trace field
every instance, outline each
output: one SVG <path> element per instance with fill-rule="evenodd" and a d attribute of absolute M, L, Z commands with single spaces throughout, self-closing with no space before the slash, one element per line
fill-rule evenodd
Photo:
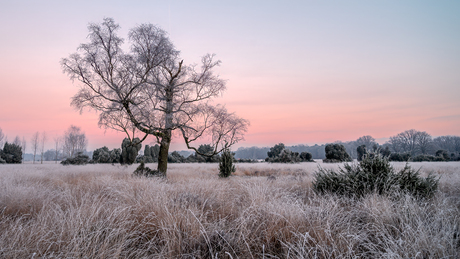
<path fill-rule="evenodd" d="M 333 196 L 318 196 L 310 188 L 318 163 L 285 164 L 238 164 L 236 174 L 228 179 L 218 179 L 218 164 L 170 164 L 167 179 L 151 179 L 131 177 L 136 166 L 104 165 L 66 166 L 51 164 L 0 165 L 0 258 L 460 258 L 460 162 L 430 163 L 410 163 L 413 168 L 420 168 L 423 175 L 432 172 L 440 176 L 440 190 L 432 200 L 418 201 L 407 195 L 396 199 L 373 195 L 358 200 Z M 337 168 L 338 164 L 319 164 L 327 168 Z M 393 163 L 394 167 L 401 168 L 405 163 Z"/>

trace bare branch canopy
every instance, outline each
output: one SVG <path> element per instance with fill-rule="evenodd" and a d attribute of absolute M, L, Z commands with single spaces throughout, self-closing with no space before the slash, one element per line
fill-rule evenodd
<path fill-rule="evenodd" d="M 200 65 L 186 65 L 169 39 L 165 31 L 151 24 L 142 24 L 131 29 L 128 34 L 129 52 L 123 49 L 124 39 L 118 36 L 119 25 L 111 18 L 105 18 L 101 24 L 89 24 L 89 42 L 79 46 L 77 52 L 61 60 L 63 71 L 74 81 L 79 81 L 79 90 L 72 99 L 72 106 L 82 111 L 87 108 L 100 112 L 99 126 L 124 132 L 132 142 L 135 132 L 141 133 L 141 141 L 150 135 L 155 136 L 160 144 L 160 151 L 158 169 L 161 173 L 166 174 L 168 152 L 173 132 L 178 130 L 188 148 L 198 152 L 197 148 L 193 147 L 193 142 L 206 137 L 210 137 L 215 154 L 221 151 L 224 145 L 230 146 L 242 140 L 249 124 L 247 120 L 240 118 L 233 113 L 229 113 L 224 106 L 211 104 L 212 99 L 221 95 L 226 89 L 226 82 L 213 72 L 220 63 L 213 55 L 207 54 L 202 57 Z"/>

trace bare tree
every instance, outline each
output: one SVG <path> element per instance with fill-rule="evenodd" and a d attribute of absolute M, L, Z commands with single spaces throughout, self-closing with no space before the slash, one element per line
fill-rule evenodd
<path fill-rule="evenodd" d="M 460 152 L 460 137 L 458 136 L 453 136 L 447 135 L 449 136 L 440 136 L 433 139 L 433 145 L 434 145 L 436 149 L 440 149 L 445 150 L 451 152 Z"/>
<path fill-rule="evenodd" d="M 40 136 L 39 132 L 35 132 L 32 137 L 31 142 L 33 153 L 33 163 L 35 163 L 35 159 L 37 151 L 39 147 L 40 141 Z"/>
<path fill-rule="evenodd" d="M 433 144 L 431 135 L 424 131 L 422 132 L 419 131 L 417 134 L 416 144 L 418 151 L 422 154 L 427 154 L 432 148 Z"/>
<path fill-rule="evenodd" d="M 63 151 L 65 156 L 68 157 L 74 157 L 76 156 L 78 152 L 82 152 L 86 150 L 87 142 L 86 136 L 84 132 L 81 131 L 81 128 L 73 125 L 72 124 L 66 132 L 65 131 L 63 142 Z"/>
<path fill-rule="evenodd" d="M 18 146 L 21 146 L 21 138 L 18 136 L 17 135 L 13 141 L 13 145 L 14 144 Z"/>
<path fill-rule="evenodd" d="M 357 139 L 356 142 L 357 146 L 365 145 L 367 149 L 368 150 L 372 150 L 372 149 L 377 143 L 375 139 L 371 136 L 369 135 L 365 135 L 367 136 L 363 136 Z"/>
<path fill-rule="evenodd" d="M 46 131 L 42 132 L 40 140 L 40 150 L 41 160 L 41 164 L 43 164 L 43 158 L 45 150 L 45 143 L 47 139 L 46 132 L 44 132 Z"/>
<path fill-rule="evenodd" d="M 24 136 L 22 139 L 21 146 L 23 154 L 22 159 L 23 157 L 23 161 L 24 161 L 26 149 L 27 142 L 26 141 Z"/>
<path fill-rule="evenodd" d="M 4 145 L 5 137 L 5 136 L 1 128 L 0 129 L 0 149 L 2 149 Z"/>
<path fill-rule="evenodd" d="M 404 152 L 409 153 L 413 156 L 419 153 L 426 154 L 431 146 L 432 141 L 431 137 L 428 133 L 415 130 L 411 129 L 400 133 L 395 136 L 390 137 L 389 143 L 394 152 Z"/>
<path fill-rule="evenodd" d="M 56 136 L 55 138 L 54 136 L 55 152 L 55 158 L 54 156 L 55 163 L 57 163 L 60 150 L 62 149 L 62 143 L 63 141 L 61 136 Z"/>
<path fill-rule="evenodd" d="M 80 82 L 81 88 L 73 98 L 72 105 L 81 111 L 86 107 L 100 112 L 99 125 L 125 132 L 129 137 L 132 127 L 143 133 L 142 142 L 149 135 L 154 136 L 160 144 L 158 171 L 166 176 L 169 146 L 174 132 L 182 136 L 188 148 L 200 152 L 191 144 L 198 140 L 207 137 L 212 144 L 214 152 L 206 155 L 213 155 L 223 150 L 225 145 L 230 146 L 242 140 L 248 126 L 248 122 L 227 111 L 224 106 L 212 104 L 210 100 L 221 95 L 226 88 L 226 82 L 213 73 L 221 61 L 215 61 L 213 55 L 206 55 L 202 58 L 200 67 L 185 64 L 164 31 L 151 24 L 142 24 L 130 30 L 129 37 L 131 44 L 130 52 L 124 52 L 121 46 L 124 40 L 117 35 L 118 25 L 110 18 L 105 18 L 102 24 L 89 24 L 89 43 L 80 45 L 78 52 L 61 61 L 63 71 L 72 79 Z"/>

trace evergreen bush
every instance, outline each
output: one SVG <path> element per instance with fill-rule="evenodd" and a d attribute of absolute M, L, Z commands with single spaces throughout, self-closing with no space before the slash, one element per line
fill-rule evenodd
<path fill-rule="evenodd" d="M 219 168 L 219 177 L 225 178 L 230 176 L 232 173 L 236 171 L 235 165 L 233 164 L 234 158 L 234 154 L 227 148 L 225 148 L 220 157 Z"/>
<path fill-rule="evenodd" d="M 353 161 L 352 160 L 351 156 L 347 153 L 345 146 L 341 144 L 327 144 L 325 147 L 325 153 L 326 159 L 323 159 L 323 162 L 328 163 L 349 162 Z"/>
<path fill-rule="evenodd" d="M 149 167 L 146 167 L 144 162 L 142 161 L 141 160 L 140 164 L 133 173 L 134 176 L 143 176 L 147 177 L 160 176 L 159 171 L 150 169 Z"/>
<path fill-rule="evenodd" d="M 366 153 L 359 164 L 350 164 L 346 163 L 343 168 L 339 167 L 339 172 L 334 171 L 321 168 L 315 174 L 313 184 L 314 191 L 321 194 L 328 193 L 334 193 L 340 195 L 351 197 L 362 197 L 368 194 L 375 193 L 382 195 L 388 195 L 397 191 L 408 193 L 416 197 L 427 198 L 431 197 L 436 191 L 438 186 L 438 179 L 431 174 L 426 179 L 420 176 L 419 171 L 415 171 L 407 164 L 401 171 L 396 172 L 387 158 L 378 153 Z"/>
<path fill-rule="evenodd" d="M 62 161 L 61 160 L 61 164 L 66 165 L 84 165 L 88 163 L 89 161 L 90 160 L 88 155 L 84 154 L 82 153 L 84 152 L 78 152 L 76 156 L 67 158 Z"/>
<path fill-rule="evenodd" d="M 122 147 L 120 161 L 121 164 L 129 164 L 127 165 L 133 164 L 136 160 L 138 153 L 141 149 L 142 145 L 139 138 L 134 138 L 132 142 L 129 138 L 125 138 L 122 143 Z M 135 143 L 139 143 L 136 146 Z"/>
<path fill-rule="evenodd" d="M 17 164 L 22 162 L 22 150 L 21 146 L 18 145 L 13 143 L 9 144 L 7 141 L 4 145 L 2 152 L 0 152 L 0 156 L 2 160 L 9 164 Z M 0 163 L 2 163 L 1 160 Z"/>
<path fill-rule="evenodd" d="M 185 157 L 182 156 L 179 152 L 176 151 L 172 152 L 172 153 L 168 155 L 168 162 L 173 163 L 182 163 L 186 161 Z"/>

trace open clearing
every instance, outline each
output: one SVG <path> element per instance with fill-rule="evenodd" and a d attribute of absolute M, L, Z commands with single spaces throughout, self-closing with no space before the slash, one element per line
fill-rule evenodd
<path fill-rule="evenodd" d="M 401 195 L 400 199 L 371 195 L 359 200 L 334 196 L 318 196 L 311 190 L 311 182 L 318 165 L 328 168 L 337 168 L 340 164 L 303 163 L 297 164 L 237 164 L 236 174 L 228 179 L 218 179 L 218 164 L 169 164 L 167 179 L 147 179 L 130 176 L 137 165 L 127 166 L 104 164 L 77 166 L 64 166 L 57 164 L 36 164 L 0 165 L 0 258 L 7 258 L 460 258 L 460 162 L 447 162 L 429 163 L 410 163 L 413 168 L 421 168 L 422 176 L 432 172 L 440 176 L 439 193 L 430 201 L 417 201 L 409 196 Z M 405 163 L 391 163 L 397 168 L 402 168 Z M 157 165 L 147 164 L 153 168 Z"/>

